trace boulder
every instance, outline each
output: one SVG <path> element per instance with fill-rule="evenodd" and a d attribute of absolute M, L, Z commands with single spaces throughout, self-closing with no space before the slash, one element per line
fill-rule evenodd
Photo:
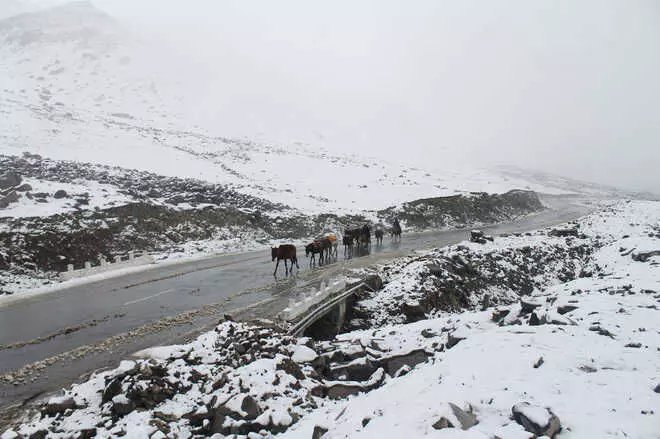
<path fill-rule="evenodd" d="M 413 368 L 418 364 L 426 362 L 430 355 L 423 349 L 416 349 L 406 354 L 398 355 L 379 360 L 378 365 L 384 367 L 385 371 L 391 376 L 394 376 L 402 367 L 406 366 Z"/>
<path fill-rule="evenodd" d="M 528 314 L 532 312 L 537 308 L 541 306 L 541 304 L 540 303 L 536 303 L 528 300 L 520 300 L 521 310 L 519 315 L 523 315 Z"/>
<path fill-rule="evenodd" d="M 43 414 L 47 416 L 55 416 L 59 414 L 63 413 L 68 410 L 73 410 L 77 408 L 75 401 L 71 396 L 66 398 L 62 397 L 60 398 L 51 398 L 45 406 L 42 411 Z"/>
<path fill-rule="evenodd" d="M 121 392 L 122 388 L 122 381 L 123 377 L 116 377 L 109 382 L 106 386 L 103 392 L 102 397 L 102 404 L 110 401 Z"/>
<path fill-rule="evenodd" d="M 135 403 L 131 400 L 122 395 L 117 395 L 112 400 L 112 413 L 117 416 L 122 417 L 132 412 L 136 407 Z"/>
<path fill-rule="evenodd" d="M 566 314 L 575 310 L 578 309 L 578 306 L 568 304 L 568 305 L 557 306 L 557 312 L 562 315 Z"/>
<path fill-rule="evenodd" d="M 655 386 L 654 391 L 656 393 L 660 393 L 660 382 L 659 384 Z"/>
<path fill-rule="evenodd" d="M 504 320 L 505 317 L 507 317 L 511 311 L 510 309 L 496 309 L 492 312 L 491 319 L 494 323 L 499 323 Z"/>
<path fill-rule="evenodd" d="M 356 395 L 362 392 L 369 391 L 380 386 L 384 382 L 385 376 L 385 370 L 381 368 L 374 372 L 368 381 L 360 382 L 353 381 L 341 382 L 336 381 L 327 383 L 327 396 L 331 399 L 340 399 L 345 398 L 351 395 Z"/>
<path fill-rule="evenodd" d="M 365 391 L 365 388 L 357 382 L 348 382 L 344 383 L 340 382 L 336 382 L 327 388 L 327 396 L 331 399 L 343 399 L 349 396 L 353 395 L 357 395 Z"/>
<path fill-rule="evenodd" d="M 402 312 L 406 317 L 406 321 L 410 323 L 425 319 L 426 315 L 424 307 L 417 301 L 413 300 L 409 300 L 402 304 Z"/>
<path fill-rule="evenodd" d="M 448 338 L 446 346 L 449 349 L 453 347 L 461 341 L 466 339 L 465 338 L 465 337 L 459 335 L 454 332 L 453 332 L 448 335 Z"/>
<path fill-rule="evenodd" d="M 546 323 L 545 318 L 539 317 L 537 313 L 536 312 L 532 312 L 530 316 L 528 324 L 531 326 L 538 326 L 542 325 Z"/>
<path fill-rule="evenodd" d="M 328 431 L 328 429 L 324 427 L 316 425 L 314 428 L 312 436 L 312 439 L 321 439 Z"/>
<path fill-rule="evenodd" d="M 467 412 L 462 409 L 457 405 L 450 402 L 449 405 L 454 415 L 459 422 L 463 430 L 467 430 L 478 423 L 477 417 L 471 412 Z"/>
<path fill-rule="evenodd" d="M 76 439 L 90 439 L 96 437 L 97 433 L 97 429 L 95 428 L 89 428 L 85 429 L 81 429 Z"/>
<path fill-rule="evenodd" d="M 522 402 L 511 407 L 514 420 L 519 424 L 527 431 L 537 436 L 546 436 L 552 438 L 561 430 L 561 426 L 559 418 L 548 409 L 543 407 L 533 405 L 527 402 Z"/>
<path fill-rule="evenodd" d="M 243 398 L 241 405 L 241 410 L 246 413 L 245 419 L 252 420 L 258 417 L 262 412 L 262 411 L 257 402 L 252 396 L 248 395 Z"/>
<path fill-rule="evenodd" d="M 0 176 L 0 190 L 8 189 L 16 186 L 20 185 L 22 181 L 22 177 L 18 174 L 10 171 Z"/>
<path fill-rule="evenodd" d="M 633 253 L 631 258 L 635 261 L 640 262 L 646 262 L 651 258 L 656 256 L 660 256 L 660 250 L 656 250 L 654 251 L 645 252 L 637 253 Z"/>
<path fill-rule="evenodd" d="M 312 349 L 304 345 L 300 345 L 296 346 L 292 355 L 292 360 L 297 363 L 310 363 L 314 361 L 319 355 Z"/>
<path fill-rule="evenodd" d="M 205 420 L 210 420 L 212 416 L 211 413 L 206 406 L 202 405 L 192 412 L 184 414 L 183 418 L 188 420 L 191 426 L 197 427 L 201 427 L 204 423 Z"/>
<path fill-rule="evenodd" d="M 549 236 L 560 237 L 578 237 L 578 229 L 576 228 L 564 228 L 560 229 L 552 229 L 548 234 Z"/>
<path fill-rule="evenodd" d="M 277 363 L 276 368 L 278 370 L 282 370 L 288 374 L 300 380 L 306 378 L 300 367 L 296 362 L 288 358 L 283 358 Z"/>
<path fill-rule="evenodd" d="M 18 192 L 25 192 L 32 191 L 33 187 L 29 184 L 26 183 L 14 189 Z"/>
<path fill-rule="evenodd" d="M 361 381 L 369 379 L 376 369 L 378 369 L 378 365 L 375 364 L 366 357 L 362 357 L 342 365 L 332 367 L 330 371 L 332 378 L 339 379 Z"/>
<path fill-rule="evenodd" d="M 53 196 L 54 196 L 55 199 L 59 199 L 64 198 L 68 196 L 67 192 L 64 190 L 60 189 L 55 192 Z"/>
<path fill-rule="evenodd" d="M 6 196 L 2 197 L 0 197 L 0 208 L 4 208 L 8 207 L 11 203 L 17 202 L 20 196 L 18 195 L 16 191 L 10 191 Z"/>
<path fill-rule="evenodd" d="M 453 424 L 445 417 L 443 416 L 431 426 L 437 430 L 448 428 L 454 428 Z"/>

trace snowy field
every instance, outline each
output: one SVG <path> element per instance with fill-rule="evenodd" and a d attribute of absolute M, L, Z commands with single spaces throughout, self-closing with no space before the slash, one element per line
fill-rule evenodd
<path fill-rule="evenodd" d="M 359 154 L 334 154 L 320 141 L 301 141 L 295 138 L 277 139 L 253 132 L 235 131 L 232 122 L 236 110 L 218 108 L 217 95 L 210 92 L 208 80 L 191 76 L 191 69 L 177 68 L 182 61 L 132 31 L 88 3 L 80 2 L 58 8 L 0 20 L 0 75 L 3 79 L 0 101 L 0 153 L 15 155 L 30 152 L 55 160 L 69 160 L 148 171 L 164 176 L 199 179 L 207 182 L 230 185 L 240 192 L 278 202 L 309 213 L 326 212 L 351 212 L 378 209 L 421 198 L 444 196 L 475 191 L 501 193 L 514 189 L 528 189 L 551 194 L 586 191 L 601 194 L 607 190 L 558 179 L 538 179 L 528 174 L 477 168 L 468 160 L 445 157 L 440 165 L 426 163 L 423 167 L 389 163 L 381 157 L 366 157 Z"/>
<path fill-rule="evenodd" d="M 506 282 L 478 284 L 477 298 L 454 312 L 442 311 L 443 304 L 411 323 L 402 323 L 396 312 L 365 329 L 340 334 L 332 340 L 321 342 L 288 336 L 274 328 L 227 322 L 189 344 L 149 349 L 116 369 L 99 373 L 53 398 L 16 429 L 5 432 L 2 439 L 48 430 L 50 437 L 71 437 L 81 432 L 99 437 L 161 437 L 174 436 L 332 438 L 348 437 L 529 438 L 546 434 L 562 438 L 657 438 L 660 412 L 660 320 L 657 316 L 660 296 L 660 202 L 621 202 L 584 218 L 562 230 L 577 231 L 563 235 L 547 230 L 527 235 L 503 237 L 485 245 L 466 243 L 401 259 L 387 265 L 385 301 L 403 305 L 420 296 L 416 290 L 428 269 L 420 261 L 434 262 L 459 250 L 466 264 L 487 275 L 515 272 L 516 257 L 555 264 L 563 257 L 567 266 L 531 267 L 524 277 L 532 291 L 520 297 L 505 289 Z M 483 302 L 485 294 L 498 303 Z M 523 277 L 509 284 L 516 289 Z M 454 284 L 471 279 L 452 278 Z"/>

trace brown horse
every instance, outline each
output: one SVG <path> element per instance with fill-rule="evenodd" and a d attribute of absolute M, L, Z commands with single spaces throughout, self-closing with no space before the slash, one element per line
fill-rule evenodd
<path fill-rule="evenodd" d="M 338 250 L 338 239 L 337 235 L 328 235 L 327 238 L 328 239 L 330 243 L 330 247 L 329 256 L 334 257 L 336 261 Z"/>
<path fill-rule="evenodd" d="M 377 245 L 382 245 L 383 241 L 384 232 L 382 228 L 377 228 L 374 233 L 375 235 Z"/>
<path fill-rule="evenodd" d="M 296 246 L 289 244 L 284 244 L 277 247 L 271 248 L 272 261 L 278 260 L 277 261 L 276 267 L 274 272 L 274 276 L 276 276 L 279 265 L 280 260 L 284 259 L 285 263 L 285 274 L 289 273 L 287 262 L 289 260 L 291 260 L 291 271 L 292 273 L 294 263 L 299 270 L 299 268 L 296 253 Z"/>
<path fill-rule="evenodd" d="M 390 234 L 392 238 L 392 240 L 397 241 L 395 240 L 400 240 L 401 238 L 402 229 L 398 219 L 394 219 L 392 227 L 390 229 Z"/>
<path fill-rule="evenodd" d="M 342 242 L 344 246 L 344 255 L 345 257 L 350 254 L 352 253 L 352 251 L 354 243 L 352 236 L 348 235 L 345 234 L 342 239 Z"/>
<path fill-rule="evenodd" d="M 319 254 L 319 265 L 323 265 L 324 255 L 326 248 L 324 244 L 321 240 L 316 240 L 306 246 L 305 247 L 305 251 L 306 257 L 312 256 L 310 262 L 310 266 L 315 265 L 316 261 L 316 255 Z"/>

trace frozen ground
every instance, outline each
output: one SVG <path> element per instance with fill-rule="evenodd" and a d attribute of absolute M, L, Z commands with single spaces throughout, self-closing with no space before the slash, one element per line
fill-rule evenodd
<path fill-rule="evenodd" d="M 309 213 L 342 211 L 349 212 L 379 209 L 420 198 L 444 196 L 475 191 L 502 193 L 512 189 L 528 189 L 548 193 L 568 193 L 583 191 L 599 194 L 612 191 L 572 181 L 538 179 L 529 174 L 507 173 L 457 164 L 446 158 L 440 166 L 429 164 L 422 169 L 388 162 L 381 158 L 329 153 L 321 143 L 268 140 L 268 136 L 233 129 L 236 110 L 231 108 L 227 78 L 200 78 L 203 66 L 180 69 L 179 65 L 188 63 L 162 47 L 146 40 L 85 1 L 0 20 L 0 75 L 3 79 L 0 101 L 0 153 L 15 155 L 30 152 L 58 160 L 71 160 L 148 171 L 164 176 L 190 178 L 231 186 L 240 192 L 278 202 Z M 220 83 L 220 91 L 212 87 Z"/>
<path fill-rule="evenodd" d="M 660 298 L 660 202 L 622 202 L 586 217 L 569 227 L 498 239 L 486 245 L 463 243 L 462 257 L 467 265 L 487 277 L 510 271 L 513 255 L 529 259 L 530 268 L 551 258 L 554 264 L 565 255 L 567 266 L 544 271 L 541 266 L 522 275 L 534 288 L 521 296 L 515 293 L 523 278 L 517 279 L 508 292 L 500 283 L 479 283 L 478 299 L 452 312 L 443 311 L 442 302 L 412 323 L 400 323 L 407 302 L 419 298 L 415 290 L 428 267 L 418 263 L 425 258 L 431 266 L 457 248 L 441 249 L 400 260 L 387 266 L 386 301 L 398 301 L 401 311 L 390 313 L 391 323 L 381 319 L 376 327 L 344 333 L 324 342 L 288 337 L 275 328 L 226 322 L 189 344 L 148 350 L 114 370 L 103 372 L 53 398 L 38 413 L 30 414 L 21 426 L 4 433 L 3 439 L 48 430 L 50 437 L 68 437 L 81 433 L 105 437 L 225 436 L 252 437 L 316 437 L 382 437 L 531 438 L 529 430 L 562 427 L 557 438 L 658 438 L 660 369 L 657 360 L 660 347 L 660 320 L 657 315 Z M 471 278 L 444 271 L 456 285 Z M 485 294 L 499 298 L 494 306 L 482 300 Z"/>

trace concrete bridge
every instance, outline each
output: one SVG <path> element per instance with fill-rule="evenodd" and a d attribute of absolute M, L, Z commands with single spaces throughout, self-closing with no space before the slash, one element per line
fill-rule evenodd
<path fill-rule="evenodd" d="M 304 335 L 307 332 L 314 332 L 315 338 L 318 338 L 319 333 L 333 336 L 340 331 L 344 324 L 350 307 L 355 300 L 355 296 L 367 291 L 374 292 L 382 287 L 382 280 L 377 276 L 373 275 L 355 284 L 345 286 L 342 290 L 327 295 L 311 306 L 289 317 L 288 320 L 292 325 L 289 331 L 290 334 L 298 336 Z"/>

